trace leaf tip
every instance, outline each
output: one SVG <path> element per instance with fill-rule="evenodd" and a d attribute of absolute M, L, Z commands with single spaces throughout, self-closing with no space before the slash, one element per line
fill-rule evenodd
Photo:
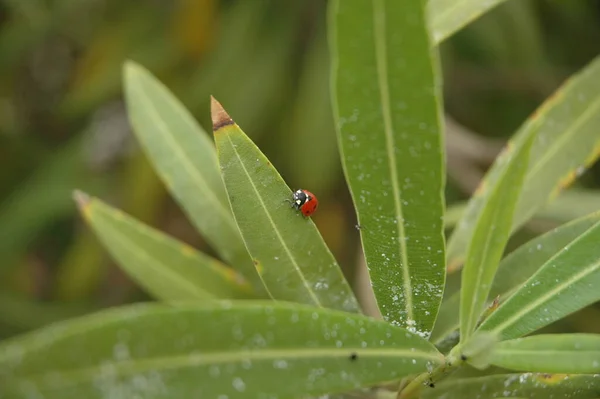
<path fill-rule="evenodd" d="M 235 124 L 229 115 L 224 109 L 220 103 L 211 95 L 211 114 L 213 126 L 213 132 L 216 132 L 223 127 Z"/>
<path fill-rule="evenodd" d="M 91 197 L 87 194 L 79 190 L 74 190 L 72 196 L 83 216 L 87 218 L 89 213 L 89 210 L 91 202 Z"/>
<path fill-rule="evenodd" d="M 122 70 L 123 76 L 127 79 L 131 79 L 131 77 L 141 69 L 141 66 L 134 61 L 129 59 L 128 59 L 123 63 Z"/>

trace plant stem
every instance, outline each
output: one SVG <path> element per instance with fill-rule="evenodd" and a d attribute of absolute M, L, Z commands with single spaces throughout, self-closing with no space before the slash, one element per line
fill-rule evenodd
<path fill-rule="evenodd" d="M 397 393 L 397 399 L 406 399 L 415 397 L 425 384 L 427 382 L 433 384 L 439 380 L 444 375 L 458 368 L 464 362 L 459 355 L 457 356 L 451 352 L 446 359 L 445 363 L 437 367 L 430 372 L 423 372 Z"/>

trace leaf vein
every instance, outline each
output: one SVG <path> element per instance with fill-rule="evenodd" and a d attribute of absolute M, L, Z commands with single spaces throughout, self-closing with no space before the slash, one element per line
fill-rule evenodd
<path fill-rule="evenodd" d="M 291 252 L 268 211 L 268 209 L 263 200 L 241 158 L 229 135 L 226 136 L 239 162 L 251 185 L 262 208 L 270 223 L 272 228 L 281 244 L 281 245 L 291 262 L 314 303 L 321 308 L 322 305 L 304 276 L 295 258 Z"/>
<path fill-rule="evenodd" d="M 594 115 L 594 111 L 600 108 L 600 96 L 595 100 L 590 105 L 569 127 L 558 139 L 552 141 L 553 145 L 545 152 L 539 161 L 533 166 L 531 171 L 528 174 L 530 180 L 535 180 L 539 179 L 535 175 L 542 169 L 546 167 L 546 163 L 550 163 L 557 152 L 564 151 L 565 143 L 572 139 L 572 137 L 577 128 L 578 128 Z"/>
<path fill-rule="evenodd" d="M 292 349 L 276 349 L 232 352 L 227 351 L 212 353 L 195 353 L 173 356 L 158 356 L 154 358 L 138 359 L 132 359 L 113 363 L 111 375 L 117 375 L 121 377 L 133 375 L 146 371 L 177 369 L 177 368 L 205 366 L 239 361 L 256 360 L 286 360 L 303 359 L 315 357 L 334 357 L 347 358 L 349 352 L 355 352 L 363 358 L 367 357 L 425 359 L 441 363 L 441 355 L 433 352 L 415 351 L 408 349 L 383 348 L 379 349 L 367 349 L 360 347 L 352 348 L 348 348 Z M 50 388 L 55 389 L 76 385 L 87 380 L 97 378 L 101 366 L 93 366 L 70 371 L 63 371 L 69 378 L 49 379 L 45 378 L 49 373 L 42 373 L 20 377 L 28 380 L 47 381 L 52 381 Z M 54 369 L 51 374 L 55 376 L 62 371 Z M 14 377 L 18 381 L 19 377 Z"/>
<path fill-rule="evenodd" d="M 152 112 L 148 112 L 148 114 L 157 127 L 162 134 L 164 141 L 173 152 L 173 158 L 179 160 L 188 174 L 197 183 L 197 187 L 202 193 L 202 197 L 208 199 L 213 205 L 213 209 L 217 209 L 224 217 L 227 223 L 235 230 L 237 229 L 233 219 L 223 203 L 219 201 L 214 192 L 208 188 L 208 184 L 202 175 L 198 173 L 186 154 L 180 147 L 169 132 L 168 127 L 161 118 L 157 117 L 158 113 L 152 102 L 147 99 L 148 95 L 141 85 L 138 89 L 141 99 Z"/>
<path fill-rule="evenodd" d="M 382 103 L 382 110 L 387 153 L 389 164 L 395 209 L 397 224 L 396 222 L 398 236 L 400 257 L 401 261 L 401 268 L 403 276 L 403 295 L 405 299 L 405 304 L 407 320 L 414 320 L 413 312 L 412 289 L 405 236 L 404 221 L 401 199 L 399 179 L 397 172 L 397 161 L 394 153 L 395 149 L 395 144 L 393 134 L 393 129 L 390 106 L 390 96 L 388 88 L 388 77 L 387 64 L 385 12 L 382 0 L 373 0 L 374 36 L 377 69 L 378 71 L 378 81 L 380 92 L 380 100 Z"/>
<path fill-rule="evenodd" d="M 524 317 L 525 315 L 541 305 L 553 296 L 557 295 L 572 284 L 584 278 L 595 271 L 600 267 L 600 261 L 599 261 L 582 270 L 578 273 L 574 275 L 569 279 L 564 281 L 553 289 L 541 296 L 536 300 L 532 301 L 530 304 L 523 307 L 511 317 L 507 318 L 506 321 L 495 327 L 492 331 L 500 333 L 507 327 L 513 324 L 518 320 Z"/>

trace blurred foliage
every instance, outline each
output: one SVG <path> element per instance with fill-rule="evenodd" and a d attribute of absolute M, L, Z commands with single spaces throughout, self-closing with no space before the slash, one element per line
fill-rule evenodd
<path fill-rule="evenodd" d="M 138 61 L 169 86 L 204 127 L 209 127 L 209 95 L 214 95 L 272 161 L 291 187 L 305 187 L 318 194 L 322 208 L 313 217 L 342 267 L 350 278 L 356 274 L 358 237 L 354 212 L 341 172 L 329 102 L 328 61 L 325 32 L 325 0 L 192 0 L 128 2 L 113 0 L 0 0 L 0 338 L 94 309 L 148 298 L 143 292 L 116 267 L 78 217 L 70 193 L 75 187 L 103 198 L 132 216 L 214 256 L 175 204 L 132 139 L 122 99 L 121 68 L 126 58 Z M 564 79 L 583 67 L 600 52 L 600 7 L 598 1 L 523 0 L 506 2 L 441 44 L 446 111 L 459 123 L 483 138 L 505 139 Z M 600 180 L 600 168 L 595 166 L 578 181 L 577 191 L 569 194 L 569 204 L 585 203 L 590 212 L 597 209 Z M 579 215 L 571 206 L 546 209 L 541 222 L 526 227 L 522 240 Z M 468 161 L 452 174 L 447 190 L 449 205 L 469 197 L 460 179 L 490 166 Z M 599 313 L 598 306 L 564 319 L 554 330 L 600 332 L 600 327 L 589 314 Z"/>

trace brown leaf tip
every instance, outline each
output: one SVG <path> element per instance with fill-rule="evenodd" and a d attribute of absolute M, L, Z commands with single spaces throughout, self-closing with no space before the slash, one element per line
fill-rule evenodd
<path fill-rule="evenodd" d="M 231 118 L 223 108 L 221 104 L 211 95 L 211 114 L 213 126 L 213 132 L 215 132 L 221 128 L 225 126 L 231 125 L 235 124 Z"/>

